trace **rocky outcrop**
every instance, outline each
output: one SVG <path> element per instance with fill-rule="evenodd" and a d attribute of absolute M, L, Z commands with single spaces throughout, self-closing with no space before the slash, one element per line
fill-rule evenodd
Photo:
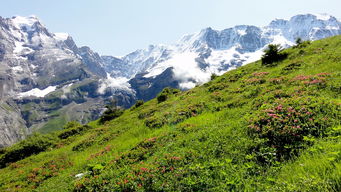
<path fill-rule="evenodd" d="M 25 121 L 22 119 L 20 110 L 19 109 L 14 102 L 9 102 L 11 101 L 5 102 L 1 100 L 0 101 L 0 120 L 1 124 L 0 133 L 0 148 L 6 146 L 11 145 L 22 139 L 27 135 L 28 135 L 29 130 L 27 129 L 25 125 Z"/>

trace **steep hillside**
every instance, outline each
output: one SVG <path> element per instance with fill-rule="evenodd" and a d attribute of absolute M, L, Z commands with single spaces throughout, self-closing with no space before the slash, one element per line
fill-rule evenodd
<path fill-rule="evenodd" d="M 285 50 L 287 58 L 270 66 L 265 66 L 259 61 L 239 68 L 217 77 L 212 76 L 212 81 L 184 92 L 166 88 L 157 98 L 143 104 L 136 105 L 124 111 L 123 115 L 102 125 L 95 121 L 84 126 L 72 124 L 63 131 L 45 135 L 35 135 L 0 152 L 0 191 L 9 191 L 341 191 L 341 65 L 341 35 Z"/>

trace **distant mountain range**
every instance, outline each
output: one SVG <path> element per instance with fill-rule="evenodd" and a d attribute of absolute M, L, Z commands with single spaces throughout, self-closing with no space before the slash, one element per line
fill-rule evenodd
<path fill-rule="evenodd" d="M 24 17 L 0 18 L 0 147 L 10 145 L 36 130 L 47 132 L 62 128 L 55 125 L 70 120 L 77 120 L 83 123 L 98 118 L 107 101 L 115 97 L 121 106 L 129 107 L 138 99 L 148 100 L 154 97 L 165 87 L 169 86 L 184 89 L 190 89 L 197 85 L 209 81 L 212 73 L 220 74 L 259 59 L 265 47 L 271 43 L 281 44 L 284 48 L 293 45 L 296 38 L 300 37 L 304 40 L 315 40 L 341 34 L 341 22 L 334 17 L 326 14 L 318 15 L 307 14 L 303 15 L 296 15 L 288 20 L 280 19 L 273 20 L 268 26 L 261 27 L 241 25 L 219 31 L 211 28 L 204 29 L 197 33 L 183 36 L 178 42 L 172 45 L 151 45 L 147 49 L 137 50 L 123 57 L 101 56 L 88 47 L 78 47 L 70 35 L 63 33 L 52 33 L 41 23 L 37 17 Z"/>

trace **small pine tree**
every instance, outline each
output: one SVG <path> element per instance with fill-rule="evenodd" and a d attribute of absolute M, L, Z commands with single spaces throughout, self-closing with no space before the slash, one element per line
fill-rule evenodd
<path fill-rule="evenodd" d="M 308 40 L 304 41 L 299 37 L 298 37 L 295 42 L 297 44 L 293 47 L 296 48 L 303 48 L 309 45 L 310 43 L 310 41 Z"/>
<path fill-rule="evenodd" d="M 282 60 L 286 58 L 287 56 L 288 55 L 284 53 L 280 53 L 282 49 L 281 49 L 280 45 L 276 44 L 269 44 L 267 49 L 265 51 L 264 49 L 264 54 L 261 59 L 263 65 L 270 66 L 274 63 Z"/>
<path fill-rule="evenodd" d="M 296 46 L 298 46 L 302 44 L 303 42 L 303 40 L 299 37 L 298 37 L 295 42 L 296 44 Z"/>
<path fill-rule="evenodd" d="M 211 75 L 211 80 L 213 80 L 217 78 L 219 76 L 217 74 L 213 73 Z"/>
<path fill-rule="evenodd" d="M 117 101 L 114 99 L 112 99 L 109 105 L 106 105 L 106 109 L 100 118 L 99 121 L 100 124 L 104 124 L 107 120 L 108 121 L 112 120 L 122 115 L 124 111 L 124 110 L 117 106 Z"/>

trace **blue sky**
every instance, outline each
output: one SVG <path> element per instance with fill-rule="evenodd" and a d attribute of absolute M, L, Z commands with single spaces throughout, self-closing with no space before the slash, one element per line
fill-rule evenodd
<path fill-rule="evenodd" d="M 38 16 L 51 32 L 67 32 L 73 37 L 78 46 L 86 45 L 90 47 L 101 54 L 108 55 L 123 55 L 140 48 L 145 48 L 150 44 L 167 44 L 176 42 L 183 35 L 189 33 L 193 33 L 207 27 L 211 27 L 215 29 L 222 29 L 234 26 L 240 24 L 247 24 L 261 26 L 267 25 L 273 18 L 289 18 L 294 15 L 302 13 L 328 13 L 340 19 L 341 17 L 341 0 L 335 0 L 219 0 L 2 0 L 0 8 L 0 16 L 5 17 L 11 17 L 15 15 L 27 16 L 32 15 Z"/>

